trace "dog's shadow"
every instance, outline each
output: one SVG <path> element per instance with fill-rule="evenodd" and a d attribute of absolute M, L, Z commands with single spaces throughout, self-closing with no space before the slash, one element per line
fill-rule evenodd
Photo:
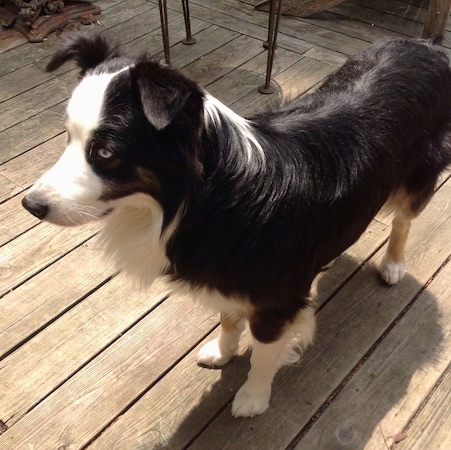
<path fill-rule="evenodd" d="M 174 449 L 184 447 L 189 441 L 199 448 L 214 444 L 214 448 L 285 448 L 293 439 L 301 442 L 300 449 L 323 448 L 342 448 L 363 449 L 374 433 L 380 433 L 381 442 L 391 435 L 381 428 L 381 422 L 404 397 L 413 377 L 418 371 L 434 364 L 443 339 L 443 332 L 436 298 L 426 290 L 411 306 L 409 302 L 423 287 L 408 274 L 402 283 L 409 284 L 409 288 L 387 287 L 379 280 L 376 268 L 371 267 L 362 274 L 361 282 L 369 292 L 375 289 L 380 297 L 359 298 L 355 294 L 352 305 L 346 304 L 346 286 L 322 308 L 318 315 L 318 328 L 314 344 L 307 350 L 297 366 L 281 368 L 274 381 L 271 405 L 266 414 L 250 419 L 236 419 L 231 416 L 231 402 L 236 391 L 245 380 L 249 367 L 249 350 L 222 369 L 220 379 L 203 393 L 196 406 L 189 411 L 174 432 L 149 448 Z M 316 285 L 318 297 L 329 295 L 330 284 L 343 265 L 359 266 L 358 262 L 343 254 L 336 265 L 319 275 Z M 397 293 L 409 292 L 409 298 L 401 305 L 395 307 L 391 304 L 397 300 Z M 304 446 L 301 438 L 305 435 L 308 443 Z"/>

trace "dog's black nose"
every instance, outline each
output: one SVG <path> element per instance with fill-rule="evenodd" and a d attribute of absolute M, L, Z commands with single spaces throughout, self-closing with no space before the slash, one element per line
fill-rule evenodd
<path fill-rule="evenodd" d="M 25 196 L 22 200 L 22 204 L 25 209 L 35 216 L 40 219 L 44 219 L 48 212 L 48 205 L 42 202 L 36 200 L 28 196 Z"/>

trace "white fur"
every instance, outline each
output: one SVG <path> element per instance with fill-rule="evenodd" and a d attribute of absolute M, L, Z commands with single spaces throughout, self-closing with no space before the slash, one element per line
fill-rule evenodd
<path fill-rule="evenodd" d="M 263 148 L 254 135 L 249 121 L 237 114 L 217 99 L 205 91 L 205 97 L 204 106 L 206 121 L 210 120 L 217 126 L 221 127 L 218 111 L 224 114 L 240 133 L 242 137 L 243 147 L 246 153 L 245 155 L 247 163 L 258 163 L 258 165 L 264 165 L 266 158 Z"/>
<path fill-rule="evenodd" d="M 210 367 L 221 367 L 228 363 L 237 353 L 239 348 L 239 341 L 242 333 L 245 327 L 245 320 L 241 318 L 237 321 L 236 328 L 232 331 L 226 331 L 221 327 L 220 336 L 216 339 L 212 340 L 203 345 L 199 351 L 197 359 L 198 364 Z"/>
<path fill-rule="evenodd" d="M 115 210 L 109 217 L 100 233 L 100 240 L 106 256 L 114 261 L 117 269 L 122 270 L 129 275 L 142 287 L 149 287 L 159 275 L 163 274 L 169 263 L 166 256 L 166 243 L 174 229 L 176 220 L 162 233 L 163 213 L 161 206 L 152 197 L 139 193 L 114 201 Z"/>
<path fill-rule="evenodd" d="M 76 225 L 85 223 L 91 220 L 97 219 L 103 215 L 109 206 L 98 200 L 102 193 L 103 185 L 102 181 L 92 170 L 86 160 L 79 140 L 73 139 L 69 144 L 57 163 L 38 180 L 30 190 L 28 194 L 42 196 L 51 207 L 45 220 L 62 225 Z"/>
<path fill-rule="evenodd" d="M 100 199 L 103 189 L 102 179 L 93 171 L 86 158 L 86 150 L 93 132 L 101 124 L 105 92 L 110 82 L 122 70 L 114 73 L 85 76 L 75 89 L 69 102 L 67 110 L 68 116 L 66 124 L 69 136 L 69 140 L 66 149 L 55 165 L 40 178 L 30 190 L 30 194 L 45 198 L 50 207 L 46 220 L 61 225 L 77 225 L 98 219 L 107 213 L 111 209 L 112 205 Z"/>
<path fill-rule="evenodd" d="M 251 358 L 251 367 L 246 381 L 236 394 L 232 406 L 232 415 L 235 417 L 251 417 L 261 414 L 266 411 L 269 406 L 269 401 L 271 394 L 271 385 L 277 371 L 283 364 L 291 364 L 295 362 L 299 359 L 300 353 L 296 349 L 298 346 L 303 349 L 312 342 L 315 328 L 315 320 L 313 308 L 307 307 L 299 313 L 294 323 L 287 328 L 283 334 L 277 341 L 267 344 L 265 344 L 253 339 L 253 346 Z M 293 339 L 296 343 L 296 347 L 293 348 Z"/>
<path fill-rule="evenodd" d="M 392 285 L 396 284 L 404 278 L 406 271 L 405 264 L 401 261 L 395 261 L 391 259 L 386 255 L 385 255 L 381 263 L 380 270 L 380 274 L 382 278 L 387 284 Z"/>

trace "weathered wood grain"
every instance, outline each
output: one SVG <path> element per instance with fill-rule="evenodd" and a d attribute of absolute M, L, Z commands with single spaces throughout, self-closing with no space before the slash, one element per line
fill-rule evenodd
<path fill-rule="evenodd" d="M 0 153 L 0 164 L 10 160 L 45 142 L 59 134 L 61 134 L 64 130 L 65 111 L 67 102 L 64 101 L 33 116 L 1 132 L 0 137 L 3 147 Z"/>
<path fill-rule="evenodd" d="M 3 53 L 1 56 L 2 63 L 0 66 L 0 76 L 4 75 L 24 66 L 38 61 L 53 54 L 58 46 L 59 40 L 55 33 L 51 33 L 42 43 L 37 43 L 31 44 L 27 43 L 19 47 Z M 155 2 L 150 3 L 145 0 L 127 0 L 127 2 L 104 2 L 103 12 L 98 21 L 90 26 L 81 27 L 80 32 L 88 34 L 108 30 L 114 26 L 136 16 L 136 14 L 145 10 L 155 7 Z"/>
<path fill-rule="evenodd" d="M 0 436 L 0 449 L 4 444 L 16 449 L 25 448 L 29 443 L 36 448 L 44 446 L 48 448 L 58 448 L 62 445 L 75 448 L 79 448 L 88 443 L 94 436 L 115 419 L 118 413 L 128 407 L 133 398 L 139 397 L 167 371 L 207 333 L 215 326 L 216 321 L 197 308 L 187 307 L 191 299 L 165 301 L 153 312 L 144 317 L 125 335 L 114 342 L 98 357 L 81 369 L 57 390 L 41 402 L 5 433 Z M 115 308 L 125 302 L 120 296 L 112 299 L 112 306 L 109 311 L 112 317 L 99 326 L 100 333 L 109 333 L 111 318 L 116 317 Z M 96 327 L 90 327 L 74 317 L 76 329 L 81 333 L 95 331 Z M 88 352 L 93 340 L 89 339 L 84 341 L 80 350 Z M 180 333 L 189 327 L 190 332 L 181 340 Z M 124 312 L 129 308 L 134 305 L 125 305 Z M 36 373 L 45 367 L 37 367 Z M 143 300 L 136 300 L 139 305 Z M 85 307 L 84 314 L 89 314 Z"/>
<path fill-rule="evenodd" d="M 171 42 L 178 41 L 171 49 L 171 64 L 185 72 L 185 66 L 207 55 L 240 36 L 240 34 L 229 30 L 224 30 L 214 25 L 210 25 L 199 32 L 193 34 L 197 42 L 193 45 L 187 46 L 179 41 L 186 36 L 181 31 L 178 35 L 171 39 Z M 164 55 L 161 50 L 154 56 L 158 59 L 163 59 Z M 180 30 L 184 29 L 180 22 L 178 29 Z M 206 25 L 208 22 L 200 22 Z M 157 48 L 161 48 L 160 44 Z"/>
<path fill-rule="evenodd" d="M 263 51 L 260 41 L 244 36 L 240 36 L 214 51 L 200 59 L 198 59 L 184 68 L 184 71 L 191 77 L 202 85 L 207 85 L 218 79 Z"/>
<path fill-rule="evenodd" d="M 165 296 L 159 293 L 152 295 L 147 292 L 138 292 L 129 284 L 120 279 L 114 278 L 86 299 L 82 305 L 76 305 L 63 316 L 48 326 L 44 330 L 2 361 L 2 384 L 4 391 L 0 408 L 1 417 L 8 426 L 16 422 L 37 403 L 47 396 L 58 386 L 64 382 L 96 355 L 149 312 Z M 147 347 L 142 340 L 143 352 L 153 353 L 152 346 Z M 68 351 L 72 357 L 67 358 Z M 132 355 L 128 354 L 126 360 Z"/>
<path fill-rule="evenodd" d="M 83 227 L 62 228 L 46 223 L 42 223 L 0 248 L 0 298 L 11 290 L 18 286 L 46 267 L 51 264 L 89 238 L 98 230 L 99 224 L 89 224 Z"/>
<path fill-rule="evenodd" d="M 384 449 L 394 443 L 393 437 L 404 431 L 410 419 L 432 390 L 451 360 L 451 336 L 450 332 L 451 312 L 451 267 L 449 263 L 436 277 L 380 344 L 336 398 L 300 442 L 296 450 L 347 448 Z M 441 388 L 442 397 L 435 395 L 433 400 L 428 401 L 427 409 L 419 420 L 415 421 L 416 433 L 409 430 L 406 439 L 399 448 L 440 448 L 439 442 L 447 449 L 446 442 L 439 436 L 442 432 L 444 437 L 449 436 L 450 429 L 446 427 L 440 417 L 450 421 L 449 406 L 449 392 L 445 392 Z M 424 428 L 431 424 L 430 433 Z M 437 441 L 432 440 L 437 431 Z"/>
<path fill-rule="evenodd" d="M 9 198 L 21 191 L 21 189 L 16 185 L 9 180 L 4 176 L 0 174 L 0 198 L 5 199 Z"/>
<path fill-rule="evenodd" d="M 239 100 L 239 105 L 232 102 L 232 108 L 245 117 L 257 112 L 263 110 L 268 106 L 281 101 L 292 99 L 302 94 L 322 80 L 326 76 L 336 70 L 334 66 L 304 57 L 297 62 L 273 77 L 272 82 L 275 87 L 275 93 L 270 96 L 263 96 L 256 90 L 251 91 L 248 95 Z"/>
<path fill-rule="evenodd" d="M 436 450 L 444 450 L 448 449 L 451 441 L 451 371 L 448 369 L 443 378 L 431 396 L 421 413 L 414 421 L 413 426 L 408 429 L 406 433 L 406 439 L 400 442 L 396 448 L 400 450 L 412 449 L 413 450 L 423 450 L 429 448 Z"/>
<path fill-rule="evenodd" d="M 22 207 L 21 202 L 23 195 L 19 194 L 0 204 L 0 246 L 1 246 L 12 240 L 22 233 L 28 230 L 37 224 L 40 221 L 30 214 Z"/>
<path fill-rule="evenodd" d="M 412 37 L 420 38 L 423 32 L 424 24 L 413 20 L 406 20 L 402 17 L 392 14 L 387 14 L 385 9 L 376 10 L 371 7 L 371 0 L 359 0 L 359 6 L 369 6 L 366 8 L 357 8 L 352 4 L 345 2 L 336 7 L 337 9 L 332 8 L 332 11 L 340 10 L 342 14 L 345 14 L 364 23 L 371 24 L 378 27 L 403 34 Z M 451 36 L 449 31 L 445 31 L 444 35 L 446 39 L 445 43 L 448 47 L 448 43 Z M 387 3 L 388 10 L 389 12 L 391 7 Z"/>
<path fill-rule="evenodd" d="M 244 64 L 236 68 L 225 77 L 223 77 L 208 85 L 208 91 L 213 95 L 221 99 L 226 105 L 230 106 L 237 103 L 247 95 L 257 91 L 257 88 L 265 83 L 265 74 L 262 68 L 264 68 L 267 60 L 267 52 L 260 53 Z M 291 51 L 280 48 L 278 51 L 277 57 L 274 62 L 273 71 L 273 77 L 287 69 L 303 57 Z M 271 101 L 275 102 L 274 96 L 271 96 Z"/>
<path fill-rule="evenodd" d="M 299 19 L 287 17 L 282 17 L 280 23 L 278 42 L 278 46 L 284 46 L 283 36 L 287 35 L 312 44 L 318 45 L 335 50 L 339 47 L 341 52 L 350 55 L 355 53 L 360 49 L 368 45 L 368 42 L 353 38 L 306 22 L 300 23 Z M 267 36 L 268 18 L 266 14 L 257 11 L 253 11 L 251 6 L 247 9 L 243 10 L 237 7 L 236 16 L 231 17 L 219 12 L 221 3 L 214 0 L 201 0 L 203 1 L 193 2 L 192 10 L 196 12 L 197 17 L 202 17 L 201 14 L 205 14 L 205 20 L 218 21 L 217 24 L 247 34 L 246 30 L 250 24 L 259 23 L 264 30 L 262 39 L 266 40 Z M 244 25 L 244 32 L 237 28 L 237 24 Z M 173 4 L 175 0 L 170 0 L 171 7 L 178 8 Z M 222 24 L 220 20 L 226 20 L 226 25 Z M 241 18 L 242 22 L 236 21 Z"/>
<path fill-rule="evenodd" d="M 0 89 L 0 103 L 22 93 L 49 80 L 54 77 L 52 75 L 43 71 L 39 68 L 31 64 L 6 75 L 1 78 Z"/>
<path fill-rule="evenodd" d="M 262 13 L 255 13 L 249 8 L 244 14 L 239 7 L 235 15 L 235 2 L 229 3 L 227 8 L 220 8 L 216 2 L 210 2 L 206 4 L 203 2 L 194 3 L 190 0 L 190 9 L 195 16 L 222 28 L 231 30 L 263 41 L 267 39 L 268 31 L 268 20 L 266 15 Z M 297 52 L 302 53 L 312 47 L 311 43 L 307 42 L 300 37 L 295 39 L 281 32 L 278 38 L 278 46 Z M 175 0 L 170 0 L 168 3 L 172 9 L 181 11 L 180 3 Z"/>
<path fill-rule="evenodd" d="M 300 17 L 307 17 L 329 8 L 345 0 L 282 0 L 281 13 L 284 14 L 296 15 Z M 264 1 L 256 5 L 256 9 L 263 11 L 269 11 L 269 1 Z"/>
<path fill-rule="evenodd" d="M 71 72 L 58 78 L 52 78 L 41 85 L 35 87 L 2 103 L 0 110 L 0 132 L 35 115 L 67 99 L 70 93 L 75 86 L 76 80 L 73 73 Z"/>
<path fill-rule="evenodd" d="M 0 360 L 14 348 L 24 342 L 38 330 L 42 329 L 76 304 L 86 295 L 107 280 L 113 274 L 113 270 L 102 258 L 102 253 L 96 244 L 95 239 L 91 239 L 54 263 L 51 267 L 45 269 L 37 274 L 29 281 L 6 295 L 0 303 Z"/>
<path fill-rule="evenodd" d="M 23 189 L 30 187 L 36 180 L 56 162 L 63 152 L 67 141 L 67 134 L 63 133 L 36 147 L 32 150 L 17 157 L 0 166 L 0 174 L 6 177 L 12 182 Z"/>
<path fill-rule="evenodd" d="M 318 46 L 316 46 L 304 53 L 304 56 L 336 67 L 337 69 L 343 65 L 346 61 L 347 57 L 341 53 L 328 49 Z"/>

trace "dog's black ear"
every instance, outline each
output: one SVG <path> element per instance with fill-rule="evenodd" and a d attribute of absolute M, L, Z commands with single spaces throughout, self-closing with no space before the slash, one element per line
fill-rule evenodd
<path fill-rule="evenodd" d="M 64 38 L 62 45 L 48 63 L 46 70 L 50 72 L 56 70 L 66 62 L 72 59 L 76 61 L 81 70 L 82 77 L 86 71 L 95 67 L 104 61 L 121 55 L 119 47 L 111 42 L 104 36 L 99 34 L 89 37 L 75 33 Z"/>
<path fill-rule="evenodd" d="M 170 124 L 176 122 L 182 122 L 186 125 L 191 124 L 191 128 L 195 128 L 200 120 L 203 102 L 203 93 L 197 84 L 187 78 L 177 71 L 167 66 L 162 66 L 155 62 L 146 60 L 142 60 L 135 66 L 130 68 L 130 72 L 132 80 L 137 87 L 145 115 L 149 121 L 156 129 L 161 130 L 165 128 Z"/>

